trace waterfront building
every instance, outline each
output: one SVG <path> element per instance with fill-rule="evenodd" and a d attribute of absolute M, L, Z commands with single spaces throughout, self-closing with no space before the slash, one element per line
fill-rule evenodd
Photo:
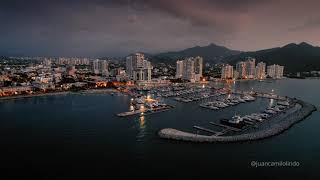
<path fill-rule="evenodd" d="M 183 63 L 183 68 L 182 79 L 189 80 L 192 82 L 195 82 L 195 77 L 194 62 L 193 60 L 189 58 L 189 59 L 184 60 Z"/>
<path fill-rule="evenodd" d="M 236 66 L 236 71 L 238 72 L 239 76 L 238 75 L 239 79 L 245 79 L 247 78 L 246 74 L 247 76 L 246 69 L 246 63 L 242 61 L 241 61 L 237 63 Z"/>
<path fill-rule="evenodd" d="M 262 62 L 259 62 L 256 67 L 256 71 L 255 75 L 256 73 L 256 78 L 259 79 L 265 79 L 266 75 L 266 63 Z"/>
<path fill-rule="evenodd" d="M 20 94 L 24 92 L 31 92 L 33 91 L 33 87 L 31 86 L 15 86 L 13 87 L 1 87 L 0 90 L 0 94 L 1 98 L 3 96 L 16 95 Z"/>
<path fill-rule="evenodd" d="M 233 78 L 235 79 L 239 79 L 239 72 L 236 70 L 234 70 L 233 75 L 234 75 Z"/>
<path fill-rule="evenodd" d="M 267 72 L 268 76 L 274 79 L 279 79 L 283 78 L 283 76 L 284 66 L 282 66 L 274 64 L 275 65 L 271 65 L 267 67 Z"/>
<path fill-rule="evenodd" d="M 255 58 L 248 57 L 246 61 L 245 62 L 246 74 L 246 78 L 250 79 L 254 79 L 255 77 L 255 72 L 256 68 L 255 65 Z"/>
<path fill-rule="evenodd" d="M 177 61 L 176 72 L 176 78 L 181 78 L 185 80 L 188 80 L 192 82 L 196 82 L 200 81 L 201 77 L 202 77 L 203 61 L 202 57 L 198 57 L 190 57 L 183 60 L 181 60 Z"/>
<path fill-rule="evenodd" d="M 234 77 L 233 66 L 232 66 L 228 64 L 227 64 L 223 66 L 221 70 L 221 79 L 232 79 Z"/>
<path fill-rule="evenodd" d="M 199 82 L 202 76 L 203 66 L 203 58 L 199 56 L 198 56 L 193 59 L 194 63 L 195 77 L 195 81 Z"/>
<path fill-rule="evenodd" d="M 133 79 L 135 81 L 151 81 L 152 70 L 153 68 L 150 61 L 146 60 L 145 56 L 141 53 L 136 53 L 126 57 L 126 72 L 129 78 L 129 79 Z"/>

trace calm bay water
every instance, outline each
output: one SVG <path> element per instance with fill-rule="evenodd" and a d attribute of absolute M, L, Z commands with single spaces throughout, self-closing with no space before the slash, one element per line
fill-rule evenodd
<path fill-rule="evenodd" d="M 198 144 L 160 139 L 157 135 L 159 129 L 170 127 L 193 132 L 192 125 L 198 125 L 210 127 L 209 122 L 218 120 L 224 117 L 231 117 L 235 113 L 244 114 L 258 111 L 265 108 L 270 102 L 264 99 L 259 99 L 252 103 L 243 104 L 216 112 L 200 108 L 197 103 L 184 104 L 169 100 L 165 100 L 176 107 L 169 111 L 142 117 L 133 117 L 119 118 L 114 114 L 129 110 L 130 96 L 113 96 L 105 94 L 71 94 L 58 96 L 37 97 L 25 99 L 4 101 L 0 101 L 0 141 L 1 145 L 0 154 L 2 175 L 14 177 L 34 176 L 44 179 L 59 179 L 79 177 L 90 179 L 97 177 L 122 176 L 136 176 L 142 178 L 164 176 L 201 176 L 208 175 L 213 178 L 218 176 L 231 177 L 243 177 L 270 178 L 278 176 L 295 177 L 320 177 L 318 170 L 320 157 L 320 111 L 315 112 L 305 120 L 295 125 L 287 131 L 277 136 L 260 141 L 228 144 Z M 248 81 L 238 82 L 230 86 L 238 89 L 249 90 L 273 91 L 279 94 L 302 99 L 319 107 L 320 103 L 319 91 L 320 87 L 320 80 L 307 80 L 288 79 L 276 81 L 264 82 Z M 255 168 L 250 165 L 251 161 L 299 161 L 300 167 L 293 167 Z"/>

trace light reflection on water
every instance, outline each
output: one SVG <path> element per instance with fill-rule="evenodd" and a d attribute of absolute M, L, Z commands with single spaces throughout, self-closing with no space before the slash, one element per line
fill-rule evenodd
<path fill-rule="evenodd" d="M 272 107 L 274 104 L 274 99 L 270 99 L 269 102 L 269 107 Z"/>
<path fill-rule="evenodd" d="M 138 133 L 136 137 L 137 137 L 137 141 L 143 141 L 145 136 L 147 135 L 146 130 L 147 126 L 146 125 L 146 120 L 144 115 L 141 115 L 138 119 L 137 123 L 138 127 L 139 128 Z"/>

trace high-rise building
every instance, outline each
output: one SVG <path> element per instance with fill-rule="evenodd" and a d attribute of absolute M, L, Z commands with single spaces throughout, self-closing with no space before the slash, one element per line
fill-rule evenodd
<path fill-rule="evenodd" d="M 134 80 L 137 81 L 151 81 L 152 66 L 150 61 L 146 60 L 144 54 L 140 53 L 136 53 L 126 57 L 126 72 L 129 78 Z"/>
<path fill-rule="evenodd" d="M 239 79 L 239 72 L 235 70 L 233 73 L 234 76 L 232 77 L 235 79 Z"/>
<path fill-rule="evenodd" d="M 246 78 L 250 79 L 254 79 L 255 77 L 255 69 L 256 71 L 255 67 L 256 69 L 255 64 L 255 59 L 250 57 L 249 56 L 245 62 L 246 63 L 245 67 L 246 65 Z"/>
<path fill-rule="evenodd" d="M 183 68 L 183 61 L 177 61 L 176 64 L 176 78 L 182 78 Z"/>
<path fill-rule="evenodd" d="M 108 64 L 106 60 L 101 60 L 97 59 L 93 61 L 92 62 L 92 69 L 93 73 L 97 74 L 101 74 L 108 75 Z"/>
<path fill-rule="evenodd" d="M 189 59 L 184 60 L 183 63 L 183 69 L 182 78 L 186 80 L 190 80 L 192 82 L 196 81 L 195 80 L 195 73 L 194 62 L 193 60 L 189 58 Z"/>
<path fill-rule="evenodd" d="M 241 61 L 237 63 L 236 66 L 236 70 L 238 73 L 240 79 L 245 79 L 247 78 L 247 74 L 246 69 L 247 71 L 246 64 L 246 63 L 242 61 Z"/>
<path fill-rule="evenodd" d="M 221 78 L 224 79 L 232 79 L 234 75 L 233 70 L 233 66 L 227 64 L 223 66 L 221 70 Z"/>
<path fill-rule="evenodd" d="M 181 60 L 177 61 L 176 72 L 176 78 L 181 78 L 185 80 L 188 80 L 192 82 L 200 81 L 200 79 L 202 76 L 203 61 L 202 57 L 198 57 L 200 56 L 196 57 L 190 57 L 183 60 Z"/>
<path fill-rule="evenodd" d="M 283 78 L 283 76 L 284 66 L 282 66 L 274 64 L 275 65 L 271 65 L 267 67 L 267 72 L 268 76 L 272 78 L 277 79 Z"/>
<path fill-rule="evenodd" d="M 258 79 L 265 79 L 266 75 L 266 63 L 262 62 L 259 62 L 256 67 L 256 76 L 254 76 Z"/>
<path fill-rule="evenodd" d="M 199 56 L 198 56 L 194 58 L 193 59 L 194 63 L 195 77 L 194 76 L 195 80 L 196 81 L 200 81 L 201 77 L 202 77 L 203 65 L 203 58 Z"/>
<path fill-rule="evenodd" d="M 247 60 L 245 61 L 241 61 L 236 64 L 236 70 L 239 74 L 239 78 L 242 79 L 254 79 L 255 77 L 256 72 L 255 61 L 257 61 L 253 58 L 249 57 L 245 59 Z"/>

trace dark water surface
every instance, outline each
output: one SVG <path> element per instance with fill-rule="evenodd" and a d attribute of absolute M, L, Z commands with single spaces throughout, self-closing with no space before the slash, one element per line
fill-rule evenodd
<path fill-rule="evenodd" d="M 0 108 L 0 151 L 1 177 L 23 177 L 30 176 L 45 179 L 54 179 L 83 178 L 90 179 L 127 176 L 144 178 L 169 177 L 174 176 L 187 177 L 194 176 L 199 177 L 207 175 L 213 179 L 218 177 L 255 178 L 293 177 L 320 177 L 318 169 L 320 157 L 320 111 L 315 112 L 305 120 L 295 125 L 287 131 L 277 136 L 260 141 L 226 144 L 201 144 L 173 141 L 161 139 L 157 136 L 157 131 L 163 128 L 170 127 L 193 132 L 192 125 L 198 125 L 210 128 L 209 122 L 218 120 L 224 117 L 231 117 L 235 113 L 244 114 L 258 111 L 263 109 L 271 102 L 265 99 L 258 99 L 254 102 L 242 104 L 219 111 L 213 111 L 201 108 L 195 103 L 186 104 L 169 100 L 165 100 L 176 107 L 169 111 L 142 117 L 134 117 L 120 118 L 114 115 L 120 112 L 127 111 L 129 107 L 130 97 L 126 96 L 113 96 L 105 94 L 72 94 L 56 96 L 38 97 L 16 100 L 0 101 Z M 302 99 L 320 107 L 320 80 L 301 80 L 287 79 L 278 81 L 262 82 L 250 81 L 238 82 L 232 86 L 239 89 L 250 90 L 273 91 L 279 94 Z M 299 161 L 299 167 L 251 167 L 251 161 Z"/>

